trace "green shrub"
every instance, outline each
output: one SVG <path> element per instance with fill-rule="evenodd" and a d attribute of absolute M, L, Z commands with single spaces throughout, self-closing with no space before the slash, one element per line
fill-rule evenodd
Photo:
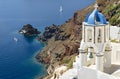
<path fill-rule="evenodd" d="M 119 4 L 115 4 L 117 5 L 112 4 L 106 9 L 105 14 L 109 16 L 111 18 L 109 20 L 111 25 L 120 25 L 120 2 Z"/>
<path fill-rule="evenodd" d="M 117 43 L 118 41 L 116 39 L 112 39 L 111 42 L 113 42 Z"/>
<path fill-rule="evenodd" d="M 69 63 L 70 59 L 67 57 L 66 57 L 62 60 L 62 64 L 66 64 Z"/>
<path fill-rule="evenodd" d="M 61 64 L 63 64 L 67 65 L 68 69 L 72 68 L 73 67 L 73 63 L 75 59 L 74 57 L 70 57 L 68 56 L 64 58 L 61 62 Z"/>
<path fill-rule="evenodd" d="M 75 59 L 73 58 L 72 57 L 68 64 L 68 69 L 72 68 L 73 67 L 73 63 Z"/>

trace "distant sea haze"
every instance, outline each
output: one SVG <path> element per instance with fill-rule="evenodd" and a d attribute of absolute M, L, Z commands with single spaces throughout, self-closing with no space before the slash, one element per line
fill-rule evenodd
<path fill-rule="evenodd" d="M 75 11 L 78 10 L 82 9 L 92 4 L 95 0 L 0 0 L 0 79 L 33 79 L 46 74 L 45 66 L 37 62 L 36 61 L 34 57 L 44 46 L 43 44 L 36 40 L 32 38 L 27 38 L 22 35 L 18 33 L 18 30 L 22 28 L 22 26 L 26 24 L 30 24 L 34 26 L 36 28 L 43 32 L 45 27 L 54 24 L 59 25 L 64 23 L 67 20 L 72 17 Z M 62 7 L 62 15 L 59 10 L 61 5 Z M 16 42 L 14 39 L 15 37 L 17 40 Z"/>

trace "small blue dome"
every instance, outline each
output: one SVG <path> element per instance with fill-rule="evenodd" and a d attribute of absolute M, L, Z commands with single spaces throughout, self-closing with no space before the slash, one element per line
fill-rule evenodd
<path fill-rule="evenodd" d="M 89 24 L 95 25 L 97 21 L 98 22 L 101 24 L 107 24 L 107 23 L 106 19 L 104 15 L 97 10 L 99 9 L 95 9 L 92 13 L 90 13 L 86 16 L 85 21 L 88 25 Z"/>

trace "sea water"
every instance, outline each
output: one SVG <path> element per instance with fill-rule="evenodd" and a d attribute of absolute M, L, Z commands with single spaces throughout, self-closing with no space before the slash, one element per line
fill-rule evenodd
<path fill-rule="evenodd" d="M 27 38 L 17 32 L 22 28 L 22 26 L 26 24 L 30 24 L 32 25 L 39 30 L 43 32 L 45 27 L 53 24 L 60 25 L 64 23 L 67 20 L 72 17 L 75 11 L 82 9 L 93 3 L 96 0 L 0 0 L 0 79 L 33 79 L 38 77 L 39 76 L 43 76 L 46 72 L 44 65 L 41 64 L 37 62 L 36 61 L 34 57 L 44 46 L 45 45 L 32 38 Z M 60 12 L 60 6 L 62 6 L 62 12 Z M 13 39 L 16 38 L 17 40 L 17 41 Z"/>

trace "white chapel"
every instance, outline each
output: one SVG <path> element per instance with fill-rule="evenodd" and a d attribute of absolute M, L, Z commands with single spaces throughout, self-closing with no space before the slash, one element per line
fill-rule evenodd
<path fill-rule="evenodd" d="M 83 22 L 82 29 L 82 39 L 79 50 L 79 55 L 75 63 L 74 62 L 74 66 L 78 66 L 78 68 L 81 68 L 82 66 L 95 65 L 97 70 L 103 71 L 103 68 L 106 67 L 110 67 L 111 65 L 111 51 L 110 36 L 110 31 L 109 22 L 107 22 L 105 16 L 101 13 L 99 12 L 97 8 L 99 6 L 95 5 L 95 8 L 92 13 L 88 14 L 85 20 L 85 22 Z"/>

